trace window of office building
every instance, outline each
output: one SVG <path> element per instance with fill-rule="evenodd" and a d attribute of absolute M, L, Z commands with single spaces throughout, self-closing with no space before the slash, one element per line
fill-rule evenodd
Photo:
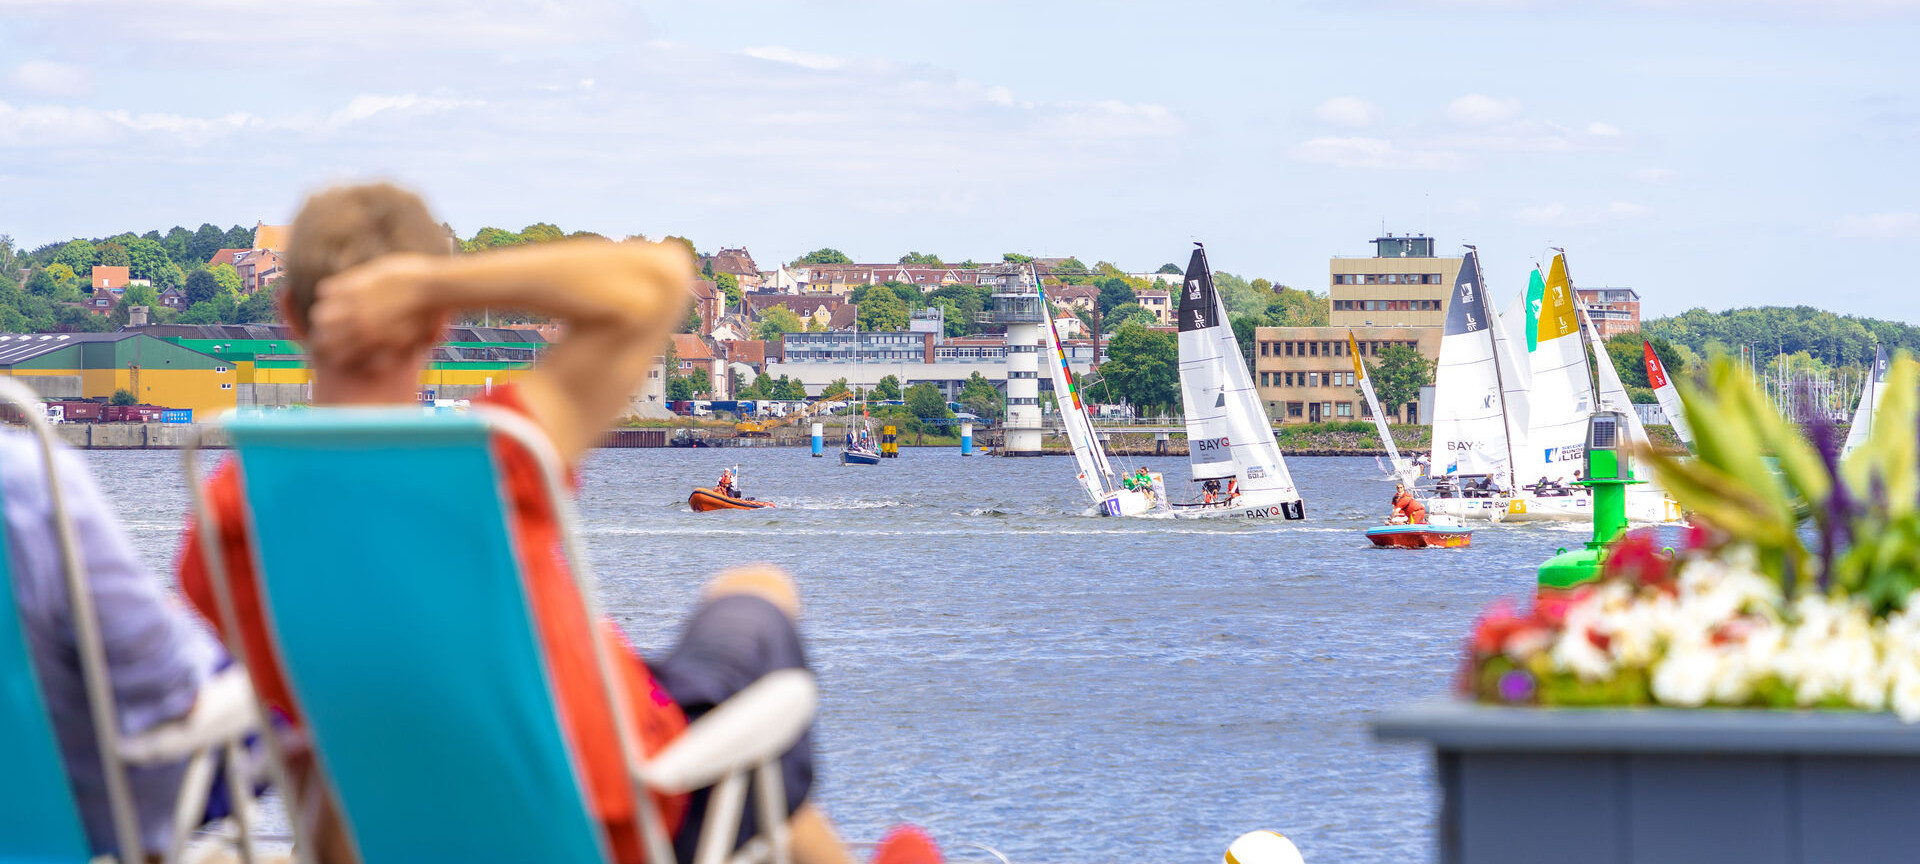
<path fill-rule="evenodd" d="M 1336 404 L 1336 416 L 1346 418 L 1353 418 L 1353 404 L 1350 402 L 1341 402 Z"/>
<path fill-rule="evenodd" d="M 1316 372 L 1307 373 L 1307 386 L 1312 387 L 1320 387 L 1321 373 Z"/>
<path fill-rule="evenodd" d="M 1304 413 L 1304 403 L 1300 402 L 1287 402 L 1287 416 L 1296 418 L 1302 417 Z"/>

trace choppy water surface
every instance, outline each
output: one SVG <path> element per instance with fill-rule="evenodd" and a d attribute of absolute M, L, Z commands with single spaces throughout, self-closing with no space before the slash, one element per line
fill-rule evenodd
<path fill-rule="evenodd" d="M 1447 692 L 1471 618 L 1492 599 L 1530 591 L 1534 567 L 1557 548 L 1583 540 L 1584 526 L 1481 528 L 1470 550 L 1372 550 L 1359 531 L 1385 514 L 1391 490 L 1371 459 L 1295 458 L 1289 463 L 1308 503 L 1306 523 L 1084 519 L 1069 460 L 961 458 L 955 451 L 911 451 L 881 467 L 844 467 L 800 449 L 598 451 L 581 472 L 582 517 L 607 606 L 646 654 L 669 646 L 704 577 L 733 562 L 772 561 L 796 574 L 805 596 L 804 632 L 822 684 L 820 801 L 851 838 L 874 838 L 898 820 L 922 823 L 946 844 L 986 843 L 1019 862 L 1214 862 L 1238 833 L 1268 827 L 1294 837 L 1309 862 L 1429 861 L 1438 795 L 1424 748 L 1373 742 L 1367 723 L 1383 708 Z M 88 458 L 150 564 L 170 569 L 185 503 L 177 454 L 94 452 Z M 746 493 L 779 503 L 774 510 L 693 514 L 685 494 L 738 463 Z M 1177 485 L 1187 476 L 1183 459 L 1142 459 Z"/>

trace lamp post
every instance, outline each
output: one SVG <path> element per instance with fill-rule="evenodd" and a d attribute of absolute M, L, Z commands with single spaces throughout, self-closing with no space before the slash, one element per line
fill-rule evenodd
<path fill-rule="evenodd" d="M 1598 578 L 1607 546 L 1619 538 L 1627 528 L 1625 509 L 1626 487 L 1644 482 L 1633 478 L 1626 416 L 1620 412 L 1600 411 L 1590 415 L 1584 460 L 1585 478 L 1576 484 L 1592 489 L 1593 538 L 1580 550 L 1561 550 L 1538 569 L 1538 584 L 1541 589 L 1567 590 Z"/>

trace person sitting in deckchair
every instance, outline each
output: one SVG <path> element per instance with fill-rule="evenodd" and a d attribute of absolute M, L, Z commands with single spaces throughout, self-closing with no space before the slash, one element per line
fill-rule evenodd
<path fill-rule="evenodd" d="M 452 257 L 449 233 L 416 195 L 386 183 L 328 189 L 309 198 L 291 227 L 281 314 L 309 351 L 312 401 L 317 405 L 413 405 L 421 371 L 452 317 L 488 308 L 521 310 L 564 322 L 564 334 L 523 378 L 475 401 L 522 415 L 543 429 L 564 465 L 575 466 L 624 410 L 673 326 L 683 320 L 693 269 L 687 252 L 670 245 L 579 240 Z M 637 808 L 624 768 L 612 711 L 597 675 L 591 638 L 606 639 L 621 658 L 635 656 L 611 621 L 585 622 L 560 546 L 559 528 L 530 453 L 503 441 L 497 447 L 531 605 L 591 805 L 603 824 L 616 861 L 626 864 L 645 860 L 636 827 Z M 793 622 L 800 608 L 793 584 L 776 568 L 731 570 L 711 582 L 673 652 L 648 664 L 620 664 L 646 753 L 657 752 L 688 723 L 767 673 L 807 662 Z M 244 639 L 256 686 L 271 706 L 298 721 L 301 706 L 293 704 L 264 627 L 242 513 L 240 480 L 229 461 L 207 480 L 242 632 L 223 637 Z M 813 775 L 811 732 L 780 758 L 786 781 L 794 859 L 801 864 L 837 864 L 851 860 L 828 819 L 807 798 Z M 221 620 L 192 528 L 181 563 L 181 586 L 209 621 Z M 687 799 L 662 802 L 671 822 L 681 814 L 675 845 L 682 862 L 692 856 L 706 800 L 704 790 Z M 939 860 L 930 840 L 909 828 L 884 841 L 874 860 L 901 863 Z M 351 860 L 343 828 L 321 811 L 321 860 Z M 747 823 L 742 838 L 761 830 Z"/>
<path fill-rule="evenodd" d="M 112 510 L 75 453 L 62 447 L 53 451 L 65 511 L 73 524 L 105 654 L 106 670 L 121 733 L 130 736 L 189 715 L 201 701 L 201 692 L 229 661 L 223 649 L 167 593 L 162 584 L 135 555 Z M 89 846 L 95 855 L 120 855 L 76 637 L 76 625 L 56 534 L 48 479 L 38 442 L 16 432 L 0 433 L 0 477 L 14 597 L 46 708 L 51 718 Z M 173 814 L 187 768 L 183 761 L 127 769 L 141 845 L 151 853 L 167 850 L 173 834 Z M 227 816 L 226 784 L 215 777 L 205 821 Z"/>

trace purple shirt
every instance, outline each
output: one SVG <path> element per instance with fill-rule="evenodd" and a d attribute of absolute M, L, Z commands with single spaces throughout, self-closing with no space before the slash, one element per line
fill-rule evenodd
<path fill-rule="evenodd" d="M 97 614 L 122 735 L 132 735 L 188 713 L 201 685 L 225 659 L 221 648 L 136 558 L 114 514 L 76 453 L 63 447 L 54 452 L 67 512 L 74 525 Z M 25 634 L 92 849 L 96 855 L 116 851 L 110 810 L 80 663 L 42 456 L 35 440 L 17 431 L 0 432 L 0 479 L 14 592 Z M 166 849 L 170 840 L 172 811 L 185 768 L 183 764 L 128 769 L 144 843 L 149 851 Z"/>

